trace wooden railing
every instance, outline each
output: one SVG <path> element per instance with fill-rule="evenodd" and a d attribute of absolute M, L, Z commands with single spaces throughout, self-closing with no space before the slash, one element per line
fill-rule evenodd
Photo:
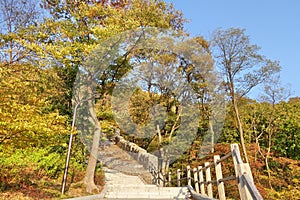
<path fill-rule="evenodd" d="M 214 199 L 214 196 L 221 200 L 226 200 L 225 182 L 232 180 L 236 180 L 240 197 L 243 200 L 262 200 L 262 197 L 254 184 L 250 167 L 248 163 L 243 163 L 240 154 L 239 148 L 237 144 L 231 144 L 231 151 L 222 157 L 215 155 L 213 162 L 205 162 L 203 166 L 199 166 L 196 168 L 191 169 L 188 165 L 185 170 L 178 169 L 174 172 L 170 171 L 165 174 L 161 173 L 158 169 L 158 158 L 149 153 L 135 144 L 127 141 L 123 137 L 119 136 L 118 140 L 120 141 L 119 146 L 130 153 L 136 159 L 149 169 L 153 177 L 153 183 L 165 187 L 180 187 L 187 186 L 193 199 Z M 232 158 L 235 173 L 230 176 L 223 177 L 222 166 L 222 162 L 230 158 Z M 213 184 L 216 185 L 217 190 L 217 194 L 213 195 Z M 216 177 L 213 181 L 212 177 Z"/>
<path fill-rule="evenodd" d="M 191 169 L 191 167 L 187 165 L 185 173 L 179 169 L 175 172 L 170 171 L 166 174 L 157 173 L 153 168 L 149 170 L 156 179 L 158 185 L 169 186 L 175 186 L 182 187 L 182 181 L 185 181 L 193 199 L 214 199 L 214 196 L 221 200 L 226 200 L 226 195 L 225 188 L 224 184 L 228 181 L 232 180 L 236 180 L 237 185 L 239 191 L 240 199 L 244 200 L 248 200 L 252 199 L 259 200 L 263 199 L 259 192 L 254 184 L 252 175 L 250 167 L 248 163 L 243 163 L 240 154 L 239 148 L 237 144 L 231 144 L 231 151 L 222 157 L 215 155 L 213 162 L 205 162 L 203 166 L 199 166 L 196 168 Z M 230 158 L 232 158 L 235 174 L 231 175 L 232 176 L 223 177 L 222 168 L 222 162 Z M 215 196 L 213 193 L 213 184 L 217 185 L 217 193 Z M 175 175 L 177 178 L 173 180 L 172 179 Z M 215 176 L 215 180 L 211 179 Z"/>

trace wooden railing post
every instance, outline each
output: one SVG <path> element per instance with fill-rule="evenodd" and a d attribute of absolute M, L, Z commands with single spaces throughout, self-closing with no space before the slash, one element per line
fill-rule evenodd
<path fill-rule="evenodd" d="M 160 182 L 161 181 L 159 186 L 160 186 L 164 187 L 165 185 L 164 186 L 165 182 L 165 176 L 162 171 L 159 173 Z"/>
<path fill-rule="evenodd" d="M 225 194 L 224 183 L 219 181 L 219 180 L 223 178 L 221 166 L 221 163 L 218 163 L 218 160 L 220 160 L 220 156 L 219 155 L 215 155 L 214 158 L 215 169 L 216 175 L 217 186 L 218 190 L 219 198 L 221 200 L 225 200 L 226 198 Z"/>
<path fill-rule="evenodd" d="M 181 174 L 180 169 L 177 169 L 177 184 L 179 188 L 181 185 Z"/>
<path fill-rule="evenodd" d="M 193 168 L 194 180 L 195 189 L 198 194 L 199 192 L 199 188 L 198 175 L 197 168 Z"/>
<path fill-rule="evenodd" d="M 168 177 L 169 188 L 170 187 L 172 186 L 172 174 L 169 170 Z"/>
<path fill-rule="evenodd" d="M 167 175 L 166 174 L 162 174 L 163 182 L 163 187 L 166 187 L 167 177 Z"/>
<path fill-rule="evenodd" d="M 160 171 L 158 171 L 157 174 L 157 184 L 159 187 L 161 182 L 160 179 Z"/>
<path fill-rule="evenodd" d="M 210 167 L 207 167 L 208 166 L 211 164 L 209 162 L 205 162 L 205 166 L 206 168 L 207 166 L 206 171 L 205 169 L 206 174 L 207 190 L 208 196 L 211 198 L 213 198 L 212 185 L 211 180 L 211 176 Z"/>
<path fill-rule="evenodd" d="M 187 177 L 188 185 L 191 186 L 191 172 L 189 164 L 187 167 Z"/>
<path fill-rule="evenodd" d="M 237 144 L 231 144 L 232 157 L 233 159 L 234 166 L 238 188 L 241 200 L 247 200 L 247 198 L 245 194 L 244 187 L 242 187 L 241 181 L 240 179 L 241 171 L 239 166 L 243 163 L 242 162 L 240 155 L 239 149 Z"/>
<path fill-rule="evenodd" d="M 202 166 L 198 166 L 199 179 L 200 191 L 202 195 L 205 195 L 205 189 L 204 180 Z"/>
<path fill-rule="evenodd" d="M 153 168 L 151 168 L 151 172 L 154 180 L 153 179 L 153 183 L 157 185 L 158 183 L 158 179 L 157 178 L 158 176 L 156 170 Z"/>
<path fill-rule="evenodd" d="M 238 187 L 240 195 L 240 199 L 242 200 L 246 200 L 253 199 L 251 195 L 251 192 L 254 193 L 254 190 L 257 190 L 253 183 L 253 179 L 250 167 L 248 163 L 243 163 L 242 159 L 241 158 L 239 148 L 237 144 L 231 144 L 231 148 L 233 160 L 236 176 L 238 183 Z M 245 175 L 247 175 L 252 183 L 253 188 L 250 191 L 243 179 L 244 174 Z M 262 198 L 258 192 L 256 192 L 258 197 L 258 199 L 262 199 Z"/>

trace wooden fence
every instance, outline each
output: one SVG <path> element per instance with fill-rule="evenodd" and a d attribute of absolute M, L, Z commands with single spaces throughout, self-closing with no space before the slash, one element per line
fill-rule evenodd
<path fill-rule="evenodd" d="M 237 144 L 231 144 L 231 151 L 223 157 L 215 154 L 213 162 L 205 162 L 204 166 L 199 166 L 193 169 L 189 166 L 186 167 L 186 171 L 184 172 L 179 169 L 175 172 L 171 172 L 171 171 L 166 174 L 162 174 L 157 171 L 155 167 L 149 169 L 155 179 L 156 185 L 169 186 L 176 186 L 180 187 L 185 185 L 182 184 L 183 180 L 185 182 L 190 192 L 193 199 L 214 199 L 214 196 L 221 200 L 225 200 L 226 198 L 225 186 L 224 185 L 227 181 L 236 180 L 237 185 L 239 191 L 240 199 L 245 200 L 259 200 L 263 199 L 259 192 L 254 184 L 252 175 L 250 167 L 248 163 L 243 163 L 240 154 L 239 148 Z M 222 162 L 230 158 L 232 157 L 235 173 L 231 176 L 223 177 L 222 168 Z M 217 194 L 213 195 L 213 184 L 215 184 L 217 188 Z M 172 179 L 175 175 L 176 179 Z M 215 176 L 215 180 L 211 179 Z"/>
<path fill-rule="evenodd" d="M 254 184 L 250 167 L 248 163 L 243 163 L 240 154 L 238 144 L 231 144 L 231 151 L 222 157 L 215 155 L 213 162 L 205 162 L 203 166 L 199 166 L 196 168 L 191 169 L 191 167 L 187 166 L 185 171 L 178 169 L 174 172 L 169 171 L 167 174 L 162 174 L 158 168 L 159 161 L 157 157 L 149 153 L 135 144 L 127 141 L 122 136 L 117 136 L 118 144 L 121 148 L 127 151 L 150 171 L 153 177 L 153 183 L 165 187 L 167 186 L 172 187 L 178 187 L 187 186 L 191 194 L 194 199 L 214 199 L 214 196 L 221 200 L 226 199 L 225 182 L 232 180 L 236 180 L 241 200 L 262 200 L 262 197 Z M 235 173 L 231 176 L 223 177 L 222 166 L 222 162 L 230 158 L 232 158 Z M 213 194 L 213 184 L 215 184 L 217 188 L 217 194 Z M 212 177 L 215 177 L 214 181 Z"/>

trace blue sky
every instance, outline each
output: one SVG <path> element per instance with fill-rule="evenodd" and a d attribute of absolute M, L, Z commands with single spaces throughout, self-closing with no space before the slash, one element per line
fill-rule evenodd
<path fill-rule="evenodd" d="M 282 66 L 281 77 L 283 85 L 290 85 L 293 96 L 300 96 L 300 0 L 251 0 L 247 1 L 237 0 L 166 0 L 166 2 L 172 2 L 177 10 L 181 10 L 186 18 L 191 22 L 185 25 L 185 29 L 190 32 L 192 36 L 202 35 L 206 38 L 217 28 L 225 28 L 236 27 L 246 29 L 246 34 L 250 36 L 251 44 L 256 44 L 261 47 L 261 54 L 272 60 L 278 60 Z M 258 89 L 256 89 L 254 95 L 258 95 Z"/>

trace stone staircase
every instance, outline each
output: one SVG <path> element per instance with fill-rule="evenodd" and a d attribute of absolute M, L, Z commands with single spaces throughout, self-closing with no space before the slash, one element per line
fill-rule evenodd
<path fill-rule="evenodd" d="M 118 171 L 105 168 L 106 182 L 106 187 L 104 190 L 105 193 L 104 196 L 105 199 L 184 199 L 187 193 L 187 189 L 183 187 L 157 187 L 156 185 L 146 184 L 142 181 L 140 177 L 137 176 L 127 175 Z"/>
<path fill-rule="evenodd" d="M 186 187 L 159 187 L 152 184 L 152 175 L 127 153 L 115 145 L 111 144 L 110 146 L 100 151 L 99 159 L 105 167 L 104 169 L 105 173 L 106 181 L 105 187 L 101 194 L 105 199 L 186 199 L 188 192 Z"/>

